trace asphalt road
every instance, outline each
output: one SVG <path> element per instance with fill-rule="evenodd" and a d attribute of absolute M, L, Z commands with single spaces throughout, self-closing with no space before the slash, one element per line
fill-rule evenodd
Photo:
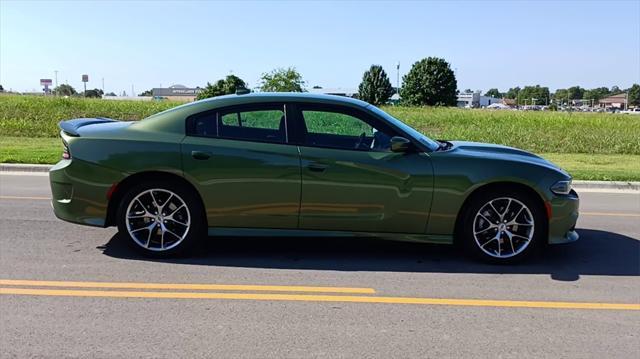
<path fill-rule="evenodd" d="M 422 245 L 358 239 L 211 238 L 197 257 L 178 260 L 150 260 L 134 255 L 119 241 L 115 230 L 77 226 L 57 220 L 50 209 L 47 176 L 0 174 L 0 357 L 135 357 L 298 358 L 307 357 L 356 358 L 427 357 L 636 357 L 640 356 L 640 261 L 640 193 L 581 193 L 580 242 L 548 248 L 543 256 L 517 266 L 486 265 L 469 260 L 447 246 Z"/>

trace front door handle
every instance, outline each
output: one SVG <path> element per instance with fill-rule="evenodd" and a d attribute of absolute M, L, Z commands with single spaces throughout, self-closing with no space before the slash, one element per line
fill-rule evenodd
<path fill-rule="evenodd" d="M 197 160 L 205 160 L 209 159 L 212 155 L 210 152 L 202 151 L 192 151 L 191 154 L 192 157 Z"/>
<path fill-rule="evenodd" d="M 308 165 L 308 169 L 311 171 L 318 172 L 323 172 L 330 166 L 319 163 L 312 163 Z"/>

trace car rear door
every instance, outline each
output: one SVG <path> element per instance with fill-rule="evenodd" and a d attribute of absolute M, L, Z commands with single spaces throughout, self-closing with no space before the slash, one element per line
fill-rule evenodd
<path fill-rule="evenodd" d="M 300 164 L 297 146 L 289 143 L 287 128 L 287 111 L 284 103 L 262 103 L 224 108 L 195 115 L 187 119 L 187 134 L 181 146 L 184 174 L 197 188 L 202 196 L 210 227 L 229 227 L 295 229 L 298 223 L 300 192 Z"/>
<path fill-rule="evenodd" d="M 338 106 L 298 104 L 295 112 L 298 144 L 300 143 L 302 180 L 300 229 L 340 230 L 366 232 L 425 233 L 432 197 L 433 172 L 429 156 L 419 151 L 404 153 L 390 152 L 390 139 L 399 133 L 381 120 L 364 111 Z"/>

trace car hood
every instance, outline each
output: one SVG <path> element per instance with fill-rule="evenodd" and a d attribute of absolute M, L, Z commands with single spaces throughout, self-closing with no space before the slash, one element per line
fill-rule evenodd
<path fill-rule="evenodd" d="M 507 146 L 495 144 L 461 141 L 448 141 L 453 144 L 451 151 L 455 152 L 461 155 L 466 156 L 484 158 L 489 158 L 498 160 L 525 163 L 544 167 L 558 171 L 569 177 L 567 172 L 555 164 L 537 155 L 527 151 Z"/>

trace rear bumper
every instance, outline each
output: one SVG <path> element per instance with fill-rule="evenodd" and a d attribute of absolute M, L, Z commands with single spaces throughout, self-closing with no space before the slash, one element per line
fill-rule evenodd
<path fill-rule="evenodd" d="M 576 192 L 572 190 L 570 194 L 566 196 L 558 196 L 551 200 L 552 215 L 549 221 L 549 244 L 556 244 L 569 243 L 578 240 L 579 236 L 575 230 L 575 228 L 579 214 L 579 198 Z"/>
<path fill-rule="evenodd" d="M 84 161 L 75 159 L 61 161 L 49 170 L 49 177 L 52 195 L 52 205 L 54 213 L 59 219 L 74 223 L 92 226 L 104 227 L 106 222 L 108 204 L 107 193 L 113 184 L 118 183 L 122 177 L 119 173 Z"/>

